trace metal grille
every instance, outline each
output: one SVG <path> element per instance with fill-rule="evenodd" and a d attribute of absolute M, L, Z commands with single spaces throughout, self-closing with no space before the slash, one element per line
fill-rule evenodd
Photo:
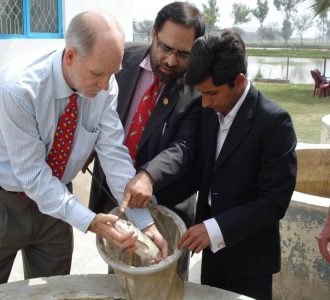
<path fill-rule="evenodd" d="M 0 34 L 22 34 L 23 32 L 23 26 L 22 21 L 23 23 L 22 6 L 22 0 L 0 0 Z"/>
<path fill-rule="evenodd" d="M 57 0 L 30 0 L 30 31 L 35 33 L 39 32 L 54 33 L 58 33 L 58 17 Z"/>

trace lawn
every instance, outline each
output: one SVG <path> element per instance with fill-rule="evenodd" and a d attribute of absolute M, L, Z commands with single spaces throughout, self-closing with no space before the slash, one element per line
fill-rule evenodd
<path fill-rule="evenodd" d="M 321 118 L 325 115 L 330 114 L 330 96 L 326 97 L 313 97 L 313 93 L 314 85 L 306 84 L 291 84 L 261 83 L 259 82 L 254 84 L 258 89 L 289 112 L 293 120 L 294 127 L 298 138 L 298 142 L 309 143 L 320 143 Z"/>
<path fill-rule="evenodd" d="M 329 58 L 330 56 L 330 50 L 322 49 L 288 49 L 284 48 L 278 49 L 269 49 L 257 48 L 259 49 L 253 48 L 247 48 L 246 51 L 248 56 L 260 56 L 281 57 L 287 57 L 308 58 Z"/>

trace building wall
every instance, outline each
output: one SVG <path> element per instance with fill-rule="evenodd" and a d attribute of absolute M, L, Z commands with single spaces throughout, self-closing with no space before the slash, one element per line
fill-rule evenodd
<path fill-rule="evenodd" d="M 74 16 L 81 12 L 89 10 L 100 10 L 105 11 L 115 16 L 123 28 L 125 35 L 125 41 L 133 41 L 133 24 L 132 1 L 133 0 L 63 0 L 63 30 L 65 34 L 68 25 Z M 64 39 L 0 39 L 0 68 L 13 59 L 23 54 L 31 54 L 48 49 L 55 49 L 64 45 Z"/>

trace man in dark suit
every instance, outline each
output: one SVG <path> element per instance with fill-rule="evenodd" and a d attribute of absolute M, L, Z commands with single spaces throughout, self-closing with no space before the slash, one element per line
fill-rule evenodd
<path fill-rule="evenodd" d="M 194 6 L 186 2 L 173 2 L 160 10 L 156 18 L 152 34 L 152 46 L 144 45 L 130 44 L 126 46 L 121 70 L 116 77 L 119 87 L 118 103 L 117 110 L 125 130 L 125 145 L 130 134 L 130 128 L 132 124 L 142 96 L 156 77 L 159 85 L 158 91 L 159 95 L 155 106 L 146 124 L 141 138 L 135 145 L 137 152 L 132 158 L 137 170 L 137 176 L 143 176 L 152 182 L 155 197 L 159 204 L 165 205 L 179 214 L 188 226 L 193 224 L 195 208 L 195 196 L 188 199 L 176 197 L 176 191 L 170 188 L 171 199 L 167 198 L 168 193 L 166 191 L 174 181 L 184 176 L 190 169 L 195 158 L 196 139 L 200 120 L 200 108 L 201 96 L 194 88 L 184 85 L 183 75 L 186 70 L 189 56 L 194 40 L 204 34 L 204 22 L 200 13 Z M 108 201 L 107 196 L 93 179 L 91 188 L 90 201 L 90 208 L 97 212 L 107 212 L 114 207 L 112 202 Z M 104 185 L 108 189 L 99 161 L 96 159 L 94 166 L 94 174 Z M 149 202 L 131 202 L 129 207 L 146 207 Z M 159 195 L 167 194 L 157 199 Z"/>
<path fill-rule="evenodd" d="M 296 173 L 296 157 L 295 153 L 296 137 L 289 114 L 258 91 L 246 77 L 246 58 L 244 42 L 238 34 L 227 29 L 215 34 L 203 37 L 196 40 L 191 53 L 186 75 L 186 83 L 193 85 L 202 93 L 202 115 L 198 162 L 202 165 L 201 169 L 195 225 L 189 228 L 177 245 L 196 252 L 203 250 L 201 276 L 201 283 L 237 292 L 258 299 L 272 299 L 272 274 L 280 271 L 280 248 L 279 221 L 285 214 L 295 187 Z"/>
<path fill-rule="evenodd" d="M 119 87 L 118 103 L 117 110 L 121 120 L 124 125 L 126 138 L 141 97 L 155 76 L 160 83 L 160 95 L 157 100 L 156 106 L 152 112 L 138 145 L 135 160 L 135 165 L 139 173 L 144 172 L 152 180 L 154 192 L 157 199 L 157 193 L 165 188 L 171 183 L 188 172 L 195 158 L 195 144 L 200 118 L 200 95 L 194 88 L 184 85 L 183 75 L 186 70 L 189 54 L 195 39 L 204 34 L 204 24 L 200 12 L 193 6 L 186 2 L 174 2 L 164 7 L 158 14 L 153 29 L 151 46 L 132 44 L 126 45 L 121 71 L 116 76 Z M 106 195 L 93 180 L 90 197 L 90 207 L 95 211 L 108 211 L 112 206 L 112 202 L 108 201 Z M 103 173 L 96 159 L 94 169 L 94 174 L 107 188 Z M 178 210 L 187 223 L 192 217 L 186 215 L 186 209 Z M 133 207 L 146 207 L 147 203 L 129 203 Z M 179 199 L 171 203 L 180 203 L 185 199 Z M 191 202 L 186 207 L 189 211 Z M 168 206 L 166 202 L 160 204 Z"/>

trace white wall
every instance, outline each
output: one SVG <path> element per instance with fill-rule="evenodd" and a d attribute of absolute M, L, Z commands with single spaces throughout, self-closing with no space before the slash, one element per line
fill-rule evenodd
<path fill-rule="evenodd" d="M 64 34 L 71 19 L 78 13 L 88 10 L 103 10 L 113 15 L 120 23 L 125 33 L 125 41 L 133 41 L 133 23 L 132 4 L 132 0 L 62 0 L 63 12 L 63 28 Z M 13 59 L 23 54 L 31 54 L 38 51 L 46 49 L 54 49 L 64 45 L 64 39 L 0 39 L 0 68 Z"/>

